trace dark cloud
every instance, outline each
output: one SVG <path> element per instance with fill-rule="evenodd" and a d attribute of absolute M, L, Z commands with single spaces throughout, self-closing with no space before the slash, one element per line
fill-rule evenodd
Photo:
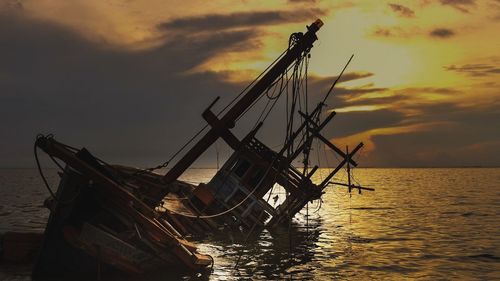
<path fill-rule="evenodd" d="M 373 35 L 379 37 L 387 37 L 385 38 L 393 37 L 398 38 L 396 37 L 403 38 L 408 38 L 417 34 L 418 34 L 418 31 L 412 31 L 406 30 L 396 26 L 392 27 L 384 27 L 378 26 L 373 29 L 372 34 Z"/>
<path fill-rule="evenodd" d="M 201 113 L 216 95 L 223 98 L 214 108 L 215 112 L 239 93 L 246 83 L 229 83 L 224 74 L 211 72 L 195 73 L 189 71 L 215 56 L 227 51 L 242 51 L 252 47 L 256 34 L 248 30 L 228 30 L 193 36 L 174 35 L 169 40 L 154 48 L 133 51 L 88 40 L 72 30 L 52 23 L 25 18 L 2 16 L 0 22 L 0 125 L 2 129 L 0 166 L 20 167 L 33 166 L 32 147 L 36 133 L 54 133 L 59 140 L 78 147 L 85 146 L 98 156 L 112 163 L 143 166 L 151 166 L 161 163 L 176 151 L 199 128 L 205 125 Z M 480 144 L 493 146 L 490 141 L 500 140 L 497 120 L 500 120 L 498 104 L 487 108 L 462 108 L 449 104 L 413 104 L 411 96 L 427 92 L 453 95 L 457 90 L 446 88 L 407 88 L 388 97 L 383 95 L 379 98 L 361 99 L 362 94 L 391 91 L 371 85 L 350 89 L 340 82 L 327 102 L 330 108 L 336 108 L 355 105 L 388 104 L 398 103 L 398 107 L 367 112 L 339 113 L 325 131 L 325 136 L 345 136 L 372 129 L 435 122 L 452 125 L 417 132 L 373 137 L 376 149 L 363 163 L 388 166 L 443 165 L 447 163 L 500 163 L 500 153 L 486 155 Z M 270 115 L 258 137 L 271 146 L 282 144 L 283 125 L 284 107 L 276 106 L 277 110 Z M 309 90 L 311 108 L 324 96 L 336 77 L 311 77 Z M 240 137 L 256 119 L 245 115 L 233 131 Z M 373 76 L 368 72 L 347 72 L 341 82 Z M 196 165 L 207 166 L 211 164 L 213 154 L 209 150 Z M 421 114 L 409 116 L 400 113 L 409 108 Z M 258 109 L 263 108 L 264 100 Z"/>
<path fill-rule="evenodd" d="M 288 0 L 288 2 L 293 3 L 316 3 L 320 1 L 318 0 Z"/>
<path fill-rule="evenodd" d="M 331 86 L 333 82 L 337 80 L 338 76 L 324 77 L 312 76 L 310 77 L 309 78 L 309 83 L 311 83 L 311 86 L 317 88 L 321 90 L 328 90 Z M 369 72 L 348 72 L 343 74 L 338 83 L 341 83 L 359 79 L 370 77 L 374 75 L 373 73 Z"/>
<path fill-rule="evenodd" d="M 411 9 L 405 6 L 399 4 L 389 3 L 389 7 L 400 16 L 410 18 L 415 16 L 415 12 Z"/>
<path fill-rule="evenodd" d="M 332 124 L 325 129 L 324 134 L 336 138 L 355 134 L 373 129 L 395 126 L 401 123 L 405 118 L 404 114 L 397 111 L 386 109 L 370 111 L 363 111 L 341 112 L 336 115 Z"/>
<path fill-rule="evenodd" d="M 344 102 L 344 106 L 369 105 L 385 105 L 390 107 L 381 110 L 338 113 L 331 125 L 326 130 L 330 136 L 341 137 L 353 135 L 367 131 L 383 128 L 414 127 L 412 131 L 405 130 L 400 133 L 396 130 L 388 134 L 375 135 L 371 139 L 375 146 L 374 150 L 367 154 L 361 161 L 363 166 L 407 167 L 466 166 L 477 165 L 494 166 L 500 165 L 500 154 L 494 152 L 500 151 L 500 130 L 496 129 L 498 120 L 500 120 L 500 102 L 494 103 L 487 106 L 475 107 L 465 107 L 449 102 L 438 101 L 428 102 L 419 102 L 419 96 L 423 94 L 436 93 L 450 96 L 463 92 L 453 88 L 418 87 L 393 90 L 394 95 L 362 99 Z M 357 141 L 368 141 L 362 138 Z M 405 112 L 412 112 L 408 116 Z"/>
<path fill-rule="evenodd" d="M 443 103 L 432 106 L 420 107 L 421 112 L 417 117 L 420 124 L 435 124 L 426 129 L 389 135 L 380 135 L 372 138 L 376 148 L 366 159 L 368 165 L 389 166 L 387 167 L 402 166 L 412 167 L 465 166 L 481 165 L 488 166 L 498 166 L 500 162 L 500 130 L 496 130 L 497 122 L 500 118 L 499 104 L 484 108 L 464 108 L 448 103 Z"/>
<path fill-rule="evenodd" d="M 378 27 L 374 30 L 373 34 L 377 36 L 385 37 L 389 37 L 394 35 L 393 34 L 390 29 L 386 28 Z"/>
<path fill-rule="evenodd" d="M 339 113 L 336 117 L 339 124 L 349 124 L 350 121 L 341 122 L 341 116 L 352 114 L 348 120 L 357 119 L 356 114 L 364 115 L 360 126 L 365 126 L 366 130 L 381 128 L 395 128 L 410 126 L 414 128 L 413 130 L 404 130 L 398 133 L 396 128 L 392 133 L 375 135 L 370 139 L 376 148 L 364 156 L 361 161 L 363 166 L 391 167 L 439 167 L 483 165 L 488 166 L 498 166 L 500 162 L 500 131 L 494 129 L 496 122 L 500 117 L 500 104 L 493 104 L 488 107 L 475 108 L 471 107 L 462 107 L 452 103 L 446 102 L 421 105 L 412 102 L 399 106 L 398 109 L 413 109 L 419 113 L 406 116 L 390 109 L 367 112 L 357 112 Z M 349 131 L 349 126 L 346 131 L 348 135 L 355 134 L 357 130 Z M 380 126 L 370 126 L 372 119 L 377 121 L 372 123 Z M 367 141 L 362 139 L 358 141 Z"/>
<path fill-rule="evenodd" d="M 448 71 L 452 71 L 470 76 L 477 77 L 496 75 L 500 74 L 500 68 L 498 65 L 482 63 L 477 63 L 479 64 L 466 64 L 459 66 L 452 65 L 443 67 Z"/>
<path fill-rule="evenodd" d="M 439 2 L 443 5 L 451 6 L 452 7 L 460 11 L 465 13 L 469 13 L 469 7 L 475 6 L 476 2 L 475 0 L 440 0 Z"/>
<path fill-rule="evenodd" d="M 333 90 L 330 96 L 326 101 L 327 106 L 324 110 L 338 108 L 350 105 L 346 100 L 351 97 L 355 97 L 364 93 L 368 93 L 386 90 L 385 88 L 373 88 L 371 85 L 363 88 L 350 88 L 342 87 L 342 83 L 345 82 L 372 76 L 374 73 L 366 72 L 349 72 L 344 74 L 337 85 Z M 282 98 L 279 104 L 267 119 L 272 121 L 265 124 L 259 137 L 266 143 L 275 144 L 280 144 L 283 140 L 282 130 L 278 128 L 285 128 L 286 124 L 282 117 L 286 116 L 284 102 L 286 98 Z M 308 88 L 309 98 L 308 103 L 311 110 L 322 100 L 334 81 L 337 79 L 337 76 L 329 77 L 310 76 L 308 80 L 309 83 Z M 244 118 L 243 123 L 239 123 L 243 127 L 254 126 L 255 119 L 250 118 Z M 266 101 L 265 99 L 255 106 L 257 112 L 263 108 Z M 343 117 L 340 122 L 334 121 L 331 127 L 335 128 L 337 125 L 346 126 L 338 124 L 344 121 Z M 361 127 L 366 129 L 366 126 L 370 126 L 370 122 Z M 326 130 L 326 135 L 330 136 L 331 131 Z M 246 121 L 248 125 L 243 125 Z M 234 130 L 238 132 L 238 127 Z"/>
<path fill-rule="evenodd" d="M 473 5 L 475 4 L 475 0 L 440 0 L 440 3 L 444 5 Z"/>
<path fill-rule="evenodd" d="M 225 82 L 225 77 L 211 72 L 184 74 L 217 54 L 229 50 L 238 50 L 252 45 L 249 41 L 255 41 L 255 34 L 250 31 L 231 31 L 199 37 L 188 37 L 178 36 L 158 47 L 146 50 L 134 51 L 103 45 L 86 39 L 71 30 L 55 24 L 16 17 L 0 16 L 0 114 L 2 156 L 0 166 L 23 166 L 32 164 L 31 147 L 36 133 L 53 133 L 62 140 L 78 146 L 85 145 L 105 159 L 139 165 L 161 162 L 180 146 L 194 132 L 204 124 L 199 115 L 215 96 L 221 96 L 223 103 L 233 96 L 244 86 Z"/>
<path fill-rule="evenodd" d="M 350 72 L 343 75 L 336 86 L 332 91 L 329 98 L 326 102 L 329 106 L 338 108 L 350 105 L 346 100 L 356 97 L 360 95 L 369 93 L 382 92 L 387 90 L 387 88 L 375 88 L 370 85 L 366 87 L 348 88 L 342 87 L 342 83 L 345 82 L 370 77 L 375 74 L 368 72 Z M 337 79 L 337 76 L 331 77 L 321 77 L 313 76 L 309 78 L 309 92 L 313 96 L 319 99 L 325 95 L 331 87 L 333 82 Z"/>
<path fill-rule="evenodd" d="M 24 9 L 24 5 L 20 1 L 16 0 L 8 0 L 0 3 L 0 12 L 5 11 L 11 12 L 20 11 Z"/>
<path fill-rule="evenodd" d="M 407 95 L 420 94 L 424 93 L 425 94 L 429 93 L 448 94 L 452 95 L 453 94 L 457 94 L 462 92 L 458 90 L 453 88 L 441 87 L 440 88 L 434 87 L 414 87 L 412 88 L 406 88 L 398 90 L 394 90 L 396 94 L 402 94 Z"/>
<path fill-rule="evenodd" d="M 327 13 L 323 10 L 314 8 L 312 9 L 301 9 L 289 11 L 269 11 L 241 12 L 229 14 L 210 14 L 199 16 L 176 18 L 158 25 L 158 29 L 171 30 L 184 30 L 201 31 L 222 30 L 246 27 L 265 26 L 295 22 L 311 22 Z"/>
<path fill-rule="evenodd" d="M 437 28 L 433 30 L 428 34 L 432 37 L 441 38 L 449 38 L 455 35 L 455 33 L 453 30 L 445 28 Z"/>
<path fill-rule="evenodd" d="M 388 106 L 393 109 L 397 103 L 397 108 L 401 111 L 405 111 L 409 110 L 416 111 L 420 111 L 421 106 L 430 106 L 428 105 L 421 105 L 424 103 L 418 101 L 423 98 L 425 101 L 427 94 L 438 94 L 452 96 L 461 93 L 459 90 L 451 88 L 418 87 L 392 90 L 387 88 L 374 88 L 373 85 L 369 85 L 361 88 L 352 88 L 348 89 L 339 87 L 334 91 L 335 94 L 331 101 L 333 106 L 337 108 L 355 106 Z M 362 96 L 366 94 L 370 94 L 370 97 Z M 379 97 L 376 93 L 380 93 Z M 442 103 L 437 104 L 442 106 Z"/>
<path fill-rule="evenodd" d="M 436 28 L 427 32 L 417 27 L 410 28 L 404 29 L 400 27 L 396 26 L 386 27 L 378 26 L 373 29 L 371 34 L 377 37 L 394 38 L 411 38 L 419 36 L 426 35 L 436 38 L 440 38 L 444 39 L 446 38 L 450 38 L 456 35 L 455 31 L 451 29 L 445 28 Z"/>

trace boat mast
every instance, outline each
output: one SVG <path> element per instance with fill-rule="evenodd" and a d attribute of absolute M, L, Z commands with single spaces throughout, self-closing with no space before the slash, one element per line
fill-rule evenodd
<path fill-rule="evenodd" d="M 291 64 L 305 52 L 312 48 L 313 42 L 317 40 L 316 33 L 324 23 L 319 19 L 306 28 L 309 30 L 302 36 L 294 46 L 289 49 L 279 61 L 259 80 L 255 84 L 233 107 L 229 109 L 226 113 L 220 120 L 210 112 L 210 106 L 205 113 L 205 119 L 211 119 L 209 123 L 212 127 L 176 164 L 172 169 L 167 172 L 163 179 L 165 183 L 170 183 L 174 181 L 205 151 L 221 136 L 227 141 L 227 134 L 235 142 L 235 137 L 228 130 L 234 127 L 236 121 L 254 101 L 260 97 L 264 92 L 278 77 L 284 73 Z M 211 118 L 206 118 L 209 114 Z"/>

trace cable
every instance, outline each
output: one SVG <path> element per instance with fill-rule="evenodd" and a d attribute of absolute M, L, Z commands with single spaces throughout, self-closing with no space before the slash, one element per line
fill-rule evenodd
<path fill-rule="evenodd" d="M 151 172 L 162 168 L 166 168 L 173 159 L 181 152 L 196 138 L 210 125 L 206 124 L 196 133 L 175 153 L 166 161 L 163 163 L 154 167 L 144 169 L 133 174 L 134 175 L 143 174 L 141 173 Z M 219 116 L 230 106 L 243 94 L 265 73 L 289 50 L 286 49 L 263 71 L 233 99 L 215 116 Z"/>
<path fill-rule="evenodd" d="M 34 149 L 34 154 L 38 170 L 41 177 L 44 183 L 52 198 L 57 201 L 56 195 L 55 194 L 52 190 L 45 177 L 41 168 L 40 162 L 39 161 L 37 147 L 36 143 L 35 142 Z"/>
<path fill-rule="evenodd" d="M 332 91 L 335 86 L 343 74 L 347 67 L 350 63 L 354 55 L 353 53 L 337 78 L 334 82 L 325 96 L 322 102 L 324 104 L 328 98 Z"/>
<path fill-rule="evenodd" d="M 38 155 L 38 147 L 35 141 L 34 148 L 34 155 L 38 171 L 46 188 L 49 192 L 53 200 L 61 204 L 68 204 L 72 202 L 79 196 L 80 192 L 80 188 L 76 189 L 78 191 L 74 197 L 69 200 L 65 201 L 62 201 L 58 199 L 56 195 L 53 191 L 48 182 L 42 170 Z M 64 172 L 64 168 L 50 155 L 49 156 L 58 166 L 58 167 L 62 168 L 62 172 Z M 42 135 L 38 135 L 37 138 L 43 137 Z"/>

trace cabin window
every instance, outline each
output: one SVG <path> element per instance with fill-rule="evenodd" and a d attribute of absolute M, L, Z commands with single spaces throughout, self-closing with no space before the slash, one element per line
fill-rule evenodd
<path fill-rule="evenodd" d="M 251 187 L 256 187 L 257 185 L 260 181 L 264 175 L 264 169 L 260 167 L 259 167 L 251 177 L 248 182 Z"/>
<path fill-rule="evenodd" d="M 246 172 L 248 170 L 250 166 L 250 162 L 244 159 L 240 159 L 237 164 L 236 167 L 235 172 L 234 172 L 238 177 L 242 178 Z"/>

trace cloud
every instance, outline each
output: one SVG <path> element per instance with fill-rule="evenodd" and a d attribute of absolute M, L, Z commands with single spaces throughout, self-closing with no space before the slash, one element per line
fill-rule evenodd
<path fill-rule="evenodd" d="M 371 33 L 373 35 L 377 37 L 394 38 L 409 38 L 417 35 L 422 32 L 417 28 L 413 28 L 412 30 L 404 29 L 398 26 L 392 26 L 388 27 L 376 26 Z"/>
<path fill-rule="evenodd" d="M 288 0 L 288 2 L 293 3 L 316 3 L 320 0 Z"/>
<path fill-rule="evenodd" d="M 0 111 L 0 125 L 5 137 L 0 139 L 0 146 L 9 148 L 2 156 L 0 166 L 32 166 L 31 146 L 37 133 L 54 133 L 59 140 L 78 147 L 85 146 L 98 156 L 110 162 L 128 165 L 151 166 L 162 162 L 176 151 L 199 128 L 206 125 L 200 114 L 216 96 L 222 96 L 221 101 L 214 107 L 215 111 L 236 95 L 246 85 L 226 81 L 223 74 L 210 72 L 194 73 L 190 71 L 214 56 L 228 50 L 240 50 L 254 41 L 255 33 L 249 30 L 228 30 L 205 35 L 193 36 L 178 35 L 154 48 L 137 50 L 124 49 L 89 40 L 72 30 L 54 23 L 18 17 L 2 17 L 0 21 Z M 278 134 L 282 134 L 280 121 L 285 114 L 278 106 L 258 136 L 264 141 L 280 139 Z M 311 105 L 316 104 L 337 77 L 311 77 Z M 378 90 L 374 89 L 349 89 L 338 87 L 328 102 L 335 107 L 343 103 L 342 97 Z M 346 72 L 339 83 L 370 77 L 372 72 Z M 239 137 L 243 136 L 247 124 L 253 125 L 255 118 L 244 116 L 233 131 Z M 212 154 L 208 153 L 195 165 L 210 166 Z"/>
<path fill-rule="evenodd" d="M 449 6 L 450 6 L 460 11 L 465 13 L 469 13 L 469 9 L 468 8 L 472 6 L 475 6 L 476 2 L 475 0 L 439 0 L 439 1 L 442 5 Z"/>
<path fill-rule="evenodd" d="M 19 17 L 2 16 L 0 20 L 0 112 L 0 126 L 3 130 L 0 146 L 9 148 L 1 155 L 0 166 L 32 166 L 31 146 L 37 133 L 53 133 L 61 140 L 78 146 L 85 145 L 104 159 L 134 165 L 153 165 L 163 161 L 198 129 L 205 124 L 200 115 L 204 108 L 217 96 L 222 96 L 221 104 L 233 97 L 242 89 L 243 85 L 226 82 L 223 76 L 213 72 L 193 73 L 188 71 L 216 55 L 227 50 L 240 49 L 256 36 L 252 31 L 228 31 L 207 36 L 191 37 L 179 36 L 154 48 L 132 51 L 88 40 L 72 30 L 53 23 Z"/>
<path fill-rule="evenodd" d="M 448 87 L 412 87 L 410 88 L 404 88 L 399 90 L 395 90 L 396 95 L 397 94 L 401 94 L 410 95 L 422 93 L 430 93 L 447 94 L 451 94 L 449 95 L 461 93 L 462 92 L 457 89 Z"/>
<path fill-rule="evenodd" d="M 456 35 L 455 31 L 451 29 L 445 28 L 436 28 L 429 31 L 425 31 L 418 27 L 408 27 L 404 29 L 398 26 L 390 26 L 386 27 L 382 26 L 376 26 L 372 29 L 371 33 L 373 36 L 378 37 L 390 39 L 393 38 L 402 38 L 406 39 L 421 36 L 427 35 L 435 38 L 440 38 L 444 39 L 446 38 L 450 38 Z"/>
<path fill-rule="evenodd" d="M 487 107 L 465 107 L 447 102 L 424 105 L 412 105 L 419 110 L 419 114 L 408 116 L 387 113 L 392 109 L 386 109 L 384 121 L 379 123 L 371 129 L 366 126 L 367 131 L 352 134 L 336 140 L 338 144 L 352 144 L 357 141 L 365 141 L 369 150 L 360 161 L 363 166 L 410 167 L 440 167 L 480 165 L 491 166 L 498 166 L 500 162 L 500 150 L 496 146 L 500 140 L 500 131 L 495 129 L 500 118 L 499 104 L 493 104 Z M 379 111 L 367 112 L 363 122 L 370 123 L 380 112 Z"/>
<path fill-rule="evenodd" d="M 361 87 L 347 88 L 342 86 L 343 83 L 370 77 L 374 75 L 373 73 L 369 72 L 348 72 L 343 75 L 334 89 L 333 89 L 329 99 L 326 103 L 337 108 L 346 106 L 348 105 L 347 100 L 356 96 L 369 93 L 381 92 L 387 90 L 386 88 L 375 88 L 371 86 L 365 87 Z M 328 91 L 338 76 L 326 77 L 311 76 L 308 80 L 309 84 L 309 93 L 318 98 L 322 98 Z"/>
<path fill-rule="evenodd" d="M 377 27 L 373 32 L 374 35 L 384 37 L 389 37 L 394 36 L 394 33 L 390 30 L 392 29 L 387 28 Z"/>
<path fill-rule="evenodd" d="M 411 9 L 405 6 L 399 4 L 389 3 L 388 2 L 389 7 L 400 16 L 403 17 L 410 18 L 415 16 L 415 12 Z"/>
<path fill-rule="evenodd" d="M 440 126 L 430 130 L 393 136 L 390 138 L 379 139 L 377 144 L 379 149 L 383 146 L 393 149 L 396 147 L 403 149 L 403 144 L 405 144 L 406 150 L 401 150 L 402 154 L 411 155 L 420 166 L 459 166 L 482 165 L 498 165 L 500 162 L 500 155 L 495 153 L 498 148 L 487 150 L 483 148 L 480 144 L 487 143 L 500 139 L 500 131 L 492 129 L 495 125 L 495 120 L 499 120 L 500 116 L 497 107 L 476 109 L 470 108 L 466 109 L 449 105 L 449 108 L 443 107 L 430 110 L 423 116 L 433 116 L 437 115 L 441 118 L 446 119 L 454 125 Z M 409 143 L 414 147 L 410 148 Z M 419 140 L 417 143 L 413 140 Z M 396 158 L 391 161 L 397 161 Z"/>
<path fill-rule="evenodd" d="M 446 66 L 443 68 L 449 71 L 453 71 L 459 73 L 474 77 L 480 77 L 487 76 L 496 75 L 500 74 L 500 69 L 497 65 L 484 63 L 479 63 L 475 64 L 466 64 L 459 66 L 454 65 Z"/>
<path fill-rule="evenodd" d="M 444 5 L 473 5 L 475 4 L 475 0 L 440 0 L 440 3 Z"/>
<path fill-rule="evenodd" d="M 309 82 L 314 86 L 318 87 L 322 89 L 328 89 L 332 84 L 338 77 L 339 76 L 322 77 L 316 76 L 313 76 L 309 77 Z M 348 72 L 343 74 L 338 83 L 341 83 L 356 80 L 365 78 L 373 76 L 374 74 L 370 72 L 363 71 L 359 71 L 357 72 Z"/>
<path fill-rule="evenodd" d="M 202 31 L 221 30 L 250 27 L 276 25 L 288 23 L 301 22 L 312 22 L 317 18 L 326 14 L 324 10 L 314 8 L 312 9 L 301 9 L 289 11 L 267 11 L 241 12 L 229 14 L 209 14 L 198 16 L 176 18 L 166 22 L 160 23 L 158 26 L 159 29 L 168 30 L 183 30 Z"/>
<path fill-rule="evenodd" d="M 437 28 L 431 31 L 430 31 L 429 35 L 432 37 L 441 38 L 449 38 L 455 35 L 455 33 L 453 30 L 445 28 Z"/>
<path fill-rule="evenodd" d="M 23 3 L 17 0 L 8 0 L 1 3 L 0 4 L 0 12 L 5 11 L 13 12 L 20 11 L 24 9 L 24 7 Z"/>
<path fill-rule="evenodd" d="M 371 107 L 376 109 L 379 108 L 396 108 L 402 112 L 413 112 L 418 111 L 422 107 L 432 105 L 439 101 L 439 105 L 443 101 L 463 92 L 453 88 L 416 87 L 399 89 L 377 88 L 373 88 L 371 84 L 367 87 L 364 88 L 340 89 L 341 92 L 347 90 L 347 91 L 341 94 L 341 105 L 347 107 Z"/>
<path fill-rule="evenodd" d="M 334 139 L 356 134 L 374 129 L 395 126 L 401 123 L 404 119 L 404 114 L 395 110 L 387 109 L 381 109 L 383 110 L 367 111 L 363 111 L 341 112 L 336 115 L 331 125 L 324 130 L 324 134 L 333 137 Z"/>
<path fill-rule="evenodd" d="M 223 73 L 189 71 L 225 51 L 245 51 L 255 40 L 256 32 L 248 28 L 240 29 L 223 28 L 216 31 L 187 36 L 180 33 L 172 34 L 168 40 L 153 48 L 132 50 L 89 40 L 73 30 L 53 23 L 30 18 L 2 16 L 0 22 L 0 125 L 2 129 L 0 166 L 33 166 L 32 147 L 36 133 L 54 133 L 59 140 L 78 147 L 85 146 L 98 156 L 110 162 L 128 165 L 151 166 L 162 162 L 175 152 L 199 128 L 205 125 L 201 113 L 215 96 L 222 96 L 221 101 L 215 105 L 215 112 L 234 97 L 245 85 L 228 81 Z M 358 141 L 365 141 L 365 137 L 370 137 L 376 148 L 361 163 L 371 165 L 400 166 L 428 166 L 460 164 L 500 164 L 500 153 L 492 150 L 500 139 L 497 121 L 500 117 L 500 104 L 494 104 L 475 108 L 461 106 L 445 100 L 423 103 L 425 93 L 433 93 L 450 96 L 461 93 L 457 89 L 425 87 L 420 88 L 388 89 L 369 84 L 359 87 L 348 87 L 345 82 L 371 77 L 377 73 L 357 71 L 345 73 L 327 103 L 333 108 L 370 105 L 379 106 L 383 109 L 339 113 L 324 131 L 326 136 L 342 137 L 361 136 Z M 271 146 L 280 132 L 275 128 L 285 128 L 276 120 L 286 115 L 278 104 L 258 137 Z M 337 77 L 313 77 L 309 79 L 310 104 L 312 108 L 326 92 Z M 500 72 L 493 62 L 483 64 L 448 66 L 447 70 L 470 75 L 494 75 Z M 247 131 L 242 128 L 245 123 L 241 119 L 233 131 L 239 138 Z M 210 151 L 195 165 L 208 166 L 212 161 Z M 407 109 L 416 114 L 409 115 Z"/>
<path fill-rule="evenodd" d="M 339 79 L 339 83 L 355 80 L 356 80 L 373 76 L 375 74 L 371 72 L 361 71 L 357 71 L 359 72 L 350 72 L 343 74 L 341 78 Z M 337 79 L 337 77 L 334 78 Z"/>

